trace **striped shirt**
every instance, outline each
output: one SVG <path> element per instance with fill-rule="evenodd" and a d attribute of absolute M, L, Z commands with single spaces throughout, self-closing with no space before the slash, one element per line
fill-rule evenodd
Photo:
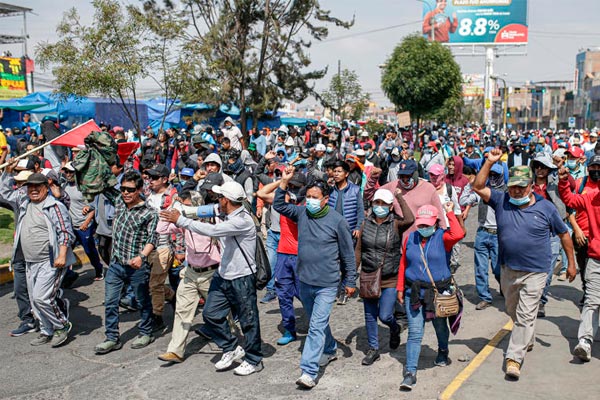
<path fill-rule="evenodd" d="M 158 235 L 156 231 L 158 220 L 158 215 L 156 211 L 148 207 L 144 201 L 129 209 L 123 201 L 121 196 L 116 199 L 116 206 L 112 232 L 113 242 L 113 250 L 112 259 L 122 264 L 126 264 L 141 253 L 146 244 L 152 244 L 156 247 L 158 240 Z"/>

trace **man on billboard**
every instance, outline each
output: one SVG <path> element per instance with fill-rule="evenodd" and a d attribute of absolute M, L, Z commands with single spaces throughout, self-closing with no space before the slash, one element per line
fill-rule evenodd
<path fill-rule="evenodd" d="M 423 34 L 427 36 L 429 40 L 444 43 L 449 42 L 449 34 L 455 32 L 458 26 L 458 19 L 456 13 L 452 13 L 452 18 L 445 14 L 445 10 L 447 5 L 447 0 L 436 0 L 436 8 L 426 14 L 423 21 Z"/>

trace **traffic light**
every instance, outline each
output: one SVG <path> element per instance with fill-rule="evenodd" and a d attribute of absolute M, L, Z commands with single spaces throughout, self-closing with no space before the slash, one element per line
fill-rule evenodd
<path fill-rule="evenodd" d="M 509 118 L 511 117 L 511 112 L 512 111 L 508 110 L 506 112 L 506 117 Z"/>
<path fill-rule="evenodd" d="M 546 88 L 532 88 L 534 89 L 530 89 L 530 93 L 535 94 L 537 94 L 542 93 L 542 94 L 546 92 Z"/>

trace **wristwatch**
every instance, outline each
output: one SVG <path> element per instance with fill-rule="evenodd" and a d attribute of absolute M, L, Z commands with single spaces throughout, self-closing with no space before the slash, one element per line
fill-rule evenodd
<path fill-rule="evenodd" d="M 145 255 L 141 253 L 139 255 L 140 259 L 141 257 L 142 262 L 146 263 L 148 261 L 148 257 Z"/>

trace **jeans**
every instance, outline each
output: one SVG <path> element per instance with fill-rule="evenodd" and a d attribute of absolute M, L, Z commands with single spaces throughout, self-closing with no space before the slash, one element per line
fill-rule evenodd
<path fill-rule="evenodd" d="M 24 260 L 14 261 L 11 266 L 13 271 L 14 277 L 13 283 L 14 287 L 14 293 L 18 309 L 18 317 L 23 323 L 34 324 L 35 320 L 33 316 L 27 285 L 26 270 L 26 264 Z"/>
<path fill-rule="evenodd" d="M 492 296 L 489 289 L 489 265 L 491 261 L 492 271 L 497 281 L 500 281 L 500 267 L 498 257 L 498 239 L 497 235 L 492 234 L 481 228 L 479 228 L 476 233 L 474 248 L 475 278 L 476 288 L 479 298 L 483 301 L 492 302 Z"/>
<path fill-rule="evenodd" d="M 185 265 L 181 264 L 176 267 L 169 268 L 168 275 L 169 284 L 174 291 L 176 292 L 178 288 L 178 286 L 181 280 L 180 274 L 184 267 L 184 266 Z"/>
<path fill-rule="evenodd" d="M 277 258 L 277 262 L 275 270 L 275 290 L 277 295 L 284 329 L 292 333 L 296 332 L 294 305 L 293 306 L 294 297 L 299 297 L 299 279 L 296 268 L 297 262 L 297 256 L 288 254 L 278 253 Z"/>
<path fill-rule="evenodd" d="M 378 328 L 377 318 L 379 317 L 380 321 L 389 327 L 391 335 L 397 333 L 400 329 L 394 316 L 394 311 L 397 294 L 396 288 L 382 288 L 380 299 L 363 299 L 365 318 L 365 322 L 369 347 L 375 349 L 379 349 Z"/>
<path fill-rule="evenodd" d="M 275 292 L 275 274 L 274 272 L 277 261 L 277 249 L 280 238 L 280 232 L 275 232 L 270 229 L 267 232 L 267 237 L 265 245 L 267 254 L 271 269 L 272 277 L 268 283 L 266 288 L 268 292 Z"/>
<path fill-rule="evenodd" d="M 405 366 L 406 372 L 416 373 L 421 349 L 421 344 L 424 333 L 425 317 L 425 307 L 421 306 L 415 310 L 410 304 L 410 294 L 404 295 L 408 319 L 408 336 L 406 344 L 406 362 Z M 434 318 L 432 321 L 438 342 L 438 350 L 448 350 L 449 330 L 447 318 Z"/>
<path fill-rule="evenodd" d="M 82 230 L 76 228 L 73 230 L 78 241 L 82 246 L 86 255 L 87 255 L 89 259 L 91 264 L 95 268 L 96 277 L 101 277 L 103 274 L 103 267 L 100 260 L 99 254 L 96 247 L 96 243 L 94 237 L 95 224 L 92 221 L 86 230 Z"/>
<path fill-rule="evenodd" d="M 207 299 L 203 311 L 203 318 L 208 327 L 214 341 L 225 352 L 233 351 L 238 345 L 238 337 L 232 334 L 227 318 L 230 312 L 238 316 L 245 340 L 244 347 L 245 353 L 244 360 L 253 365 L 259 364 L 262 359 L 260 325 L 257 301 L 255 276 L 250 275 L 227 281 L 215 273 L 211 282 Z"/>
<path fill-rule="evenodd" d="M 302 303 L 309 320 L 309 330 L 307 335 L 302 353 L 300 365 L 302 372 L 308 375 L 313 379 L 316 379 L 319 369 L 319 360 L 322 354 L 334 354 L 337 348 L 337 344 L 331 333 L 329 323 L 329 319 L 333 304 L 336 298 L 337 287 L 320 287 L 300 282 L 300 288 L 299 292 Z"/>
<path fill-rule="evenodd" d="M 110 264 L 111 255 L 112 251 L 112 237 L 96 234 L 97 240 L 97 249 L 100 256 L 102 260 L 106 265 Z"/>
<path fill-rule="evenodd" d="M 547 296 L 552 279 L 555 266 L 559 256 L 561 248 L 562 248 L 560 238 L 557 236 L 551 236 L 550 241 L 551 239 L 551 251 L 552 255 L 549 272 L 548 273 L 545 287 L 540 300 L 543 305 L 547 304 L 548 300 Z"/>
<path fill-rule="evenodd" d="M 108 268 L 105 280 L 105 332 L 107 340 L 117 341 L 119 338 L 119 301 L 121 296 L 121 292 L 125 284 L 130 284 L 140 307 L 141 319 L 138 325 L 138 330 L 141 335 L 150 335 L 152 326 L 152 307 L 149 290 L 150 266 L 148 263 L 143 263 L 141 268 L 136 270 L 127 265 L 113 261 Z"/>

